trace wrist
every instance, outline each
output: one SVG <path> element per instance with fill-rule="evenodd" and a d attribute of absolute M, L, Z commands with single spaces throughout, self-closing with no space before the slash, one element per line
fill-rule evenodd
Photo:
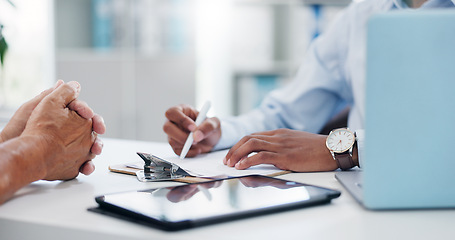
<path fill-rule="evenodd" d="M 17 149 L 17 153 L 19 154 L 20 162 L 23 163 L 21 167 L 23 171 L 31 175 L 32 178 L 31 181 L 35 181 L 37 180 L 44 179 L 47 174 L 47 168 L 46 163 L 49 158 L 52 157 L 53 152 L 48 146 L 44 137 L 37 135 L 22 135 L 16 138 L 20 145 Z"/>
<path fill-rule="evenodd" d="M 31 136 L 26 136 L 22 137 L 16 137 L 8 140 L 1 144 L 0 145 L 0 154 L 3 158 L 0 162 L 0 204 L 13 196 L 16 191 L 32 182 L 42 179 L 46 176 L 45 165 L 44 167 L 45 160 L 40 149 L 40 145 L 36 144 L 37 140 Z"/>
<path fill-rule="evenodd" d="M 323 163 L 324 161 L 324 167 L 321 167 L 321 170 L 328 171 L 332 171 L 337 169 L 338 167 L 337 163 L 334 160 L 332 154 L 326 146 L 326 141 L 327 135 L 320 135 L 322 136 L 320 141 L 321 141 L 319 145 L 320 145 L 323 152 L 324 157 Z"/>
<path fill-rule="evenodd" d="M 347 128 L 339 128 L 331 131 L 327 137 L 326 142 L 326 146 L 332 155 L 333 159 L 341 170 L 348 170 L 357 165 L 354 161 L 354 148 L 356 144 L 356 136 L 354 132 Z"/>

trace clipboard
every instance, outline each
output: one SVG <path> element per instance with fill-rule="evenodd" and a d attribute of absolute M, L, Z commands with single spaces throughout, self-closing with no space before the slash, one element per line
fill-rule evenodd
<path fill-rule="evenodd" d="M 107 168 L 112 172 L 133 175 L 137 177 L 139 181 L 143 182 L 166 181 L 176 181 L 188 183 L 193 183 L 209 181 L 216 179 L 221 179 L 224 177 L 212 177 L 208 178 L 204 177 L 198 177 L 191 174 L 186 171 L 175 164 L 167 161 L 154 155 L 147 153 L 137 152 L 138 156 L 144 161 L 144 165 L 141 165 L 137 162 L 124 164 L 112 165 Z"/>
<path fill-rule="evenodd" d="M 187 170 L 183 170 L 181 167 L 176 164 L 170 162 L 151 154 L 138 152 L 138 154 L 144 162 L 143 166 L 140 162 L 133 162 L 122 164 L 110 165 L 108 169 L 112 172 L 137 176 L 138 180 L 146 178 L 144 174 L 148 171 L 148 173 L 153 172 L 154 176 L 151 176 L 151 178 L 156 178 L 147 180 L 148 181 L 176 181 L 180 182 L 191 183 L 204 182 L 216 179 L 225 179 L 231 177 L 227 175 L 221 175 L 206 177 L 197 176 L 197 174 L 193 174 Z M 293 172 L 291 171 L 282 170 L 274 173 L 264 174 L 266 176 L 273 177 Z M 172 168 L 179 173 L 179 176 L 172 176 L 170 172 Z"/>

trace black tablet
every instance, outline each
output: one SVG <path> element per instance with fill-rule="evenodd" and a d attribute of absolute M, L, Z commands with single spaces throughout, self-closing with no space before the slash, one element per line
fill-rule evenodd
<path fill-rule="evenodd" d="M 177 187 L 152 189 L 104 195 L 95 198 L 99 206 L 92 210 L 165 230 L 173 231 L 247 217 L 327 203 L 341 195 L 339 191 L 264 176 L 254 175 L 200 183 L 189 184 Z"/>

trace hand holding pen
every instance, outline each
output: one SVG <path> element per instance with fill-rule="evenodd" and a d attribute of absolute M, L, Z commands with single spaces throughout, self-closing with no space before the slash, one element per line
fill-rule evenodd
<path fill-rule="evenodd" d="M 211 151 L 219 140 L 221 136 L 220 120 L 215 117 L 209 118 L 205 118 L 205 114 L 209 107 L 209 102 L 204 105 L 206 106 L 201 108 L 201 113 L 194 108 L 188 105 L 183 104 L 172 107 L 167 110 L 165 115 L 167 119 L 163 127 L 164 132 L 168 135 L 168 141 L 176 154 L 185 157 L 185 153 L 183 149 L 186 141 L 192 144 L 187 144 L 188 151 L 186 155 L 188 157 L 192 157 Z M 199 121 L 203 121 L 200 123 L 195 123 L 199 115 Z"/>

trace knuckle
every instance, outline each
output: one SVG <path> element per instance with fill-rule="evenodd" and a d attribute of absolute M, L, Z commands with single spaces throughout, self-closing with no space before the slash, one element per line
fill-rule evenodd
<path fill-rule="evenodd" d="M 170 132 L 170 127 L 171 129 L 170 122 L 166 121 L 163 126 L 164 127 L 162 127 L 164 132 L 167 134 Z"/>
<path fill-rule="evenodd" d="M 281 128 L 279 129 L 278 129 L 275 131 L 279 134 L 284 134 L 287 130 L 288 129 Z"/>
<path fill-rule="evenodd" d="M 249 147 L 255 148 L 259 146 L 260 146 L 262 141 L 258 140 L 260 139 L 254 138 L 249 138 L 246 143 Z"/>
<path fill-rule="evenodd" d="M 65 85 L 64 83 L 61 87 L 61 89 L 68 93 L 76 93 L 76 90 L 67 83 Z"/>
<path fill-rule="evenodd" d="M 233 152 L 230 156 L 231 161 L 236 159 L 240 159 L 241 157 L 239 152 L 238 151 L 234 151 L 236 152 Z"/>
<path fill-rule="evenodd" d="M 266 159 L 267 153 L 263 151 L 259 151 L 261 152 L 256 153 L 254 157 L 253 155 L 254 158 L 262 159 Z"/>
<path fill-rule="evenodd" d="M 243 137 L 242 136 L 241 142 L 246 142 L 250 141 L 251 137 L 252 138 L 254 137 L 252 135 L 248 135 Z"/>
<path fill-rule="evenodd" d="M 169 108 L 167 111 L 166 109 L 165 116 L 165 117 L 169 119 L 175 111 L 176 108 L 174 107 Z"/>
<path fill-rule="evenodd" d="M 253 156 L 252 156 L 248 158 L 247 157 L 249 164 L 259 164 L 265 162 L 266 158 L 264 158 L 264 152 L 258 152 L 258 153 Z"/>
<path fill-rule="evenodd" d="M 216 129 L 219 125 L 220 123 L 218 119 L 219 118 L 213 117 L 211 119 L 210 117 L 207 121 L 208 124 L 206 125 L 210 128 L 208 130 L 212 131 L 212 130 Z"/>
<path fill-rule="evenodd" d="M 180 119 L 176 122 L 178 125 L 179 126 L 186 126 L 190 125 L 191 122 L 187 119 L 186 118 L 182 118 Z"/>

